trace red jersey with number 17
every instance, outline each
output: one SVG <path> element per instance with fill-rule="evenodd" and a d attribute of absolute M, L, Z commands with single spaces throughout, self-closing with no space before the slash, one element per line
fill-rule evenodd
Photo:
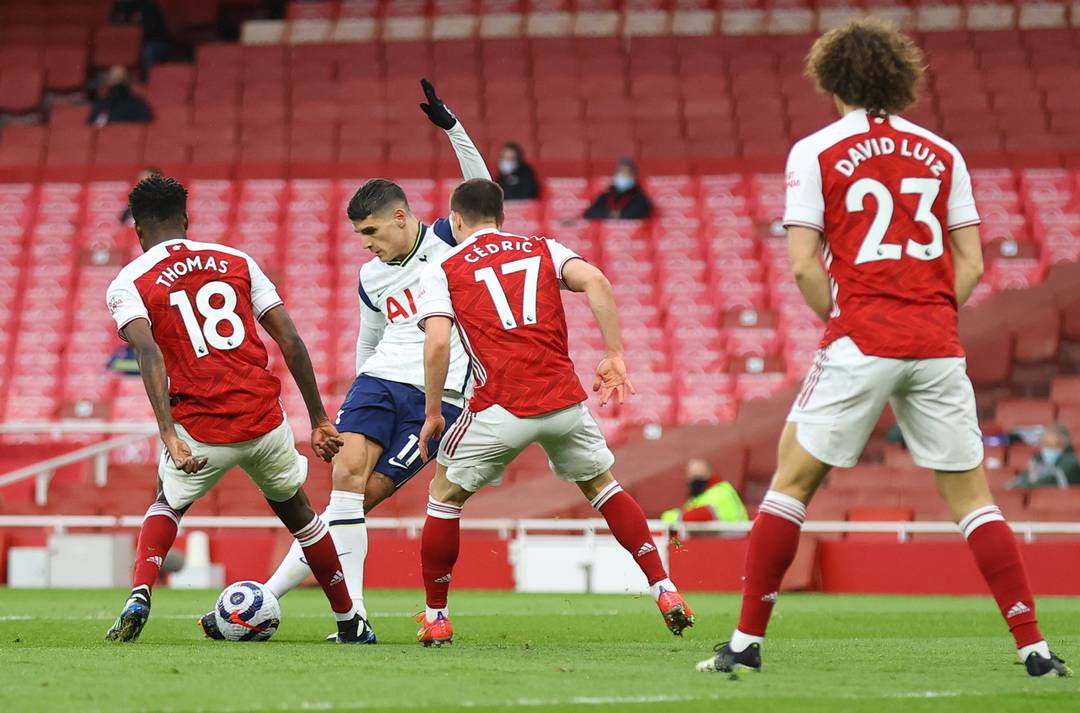
<path fill-rule="evenodd" d="M 229 246 L 178 239 L 158 244 L 127 265 L 108 288 L 107 303 L 119 331 L 136 319 L 149 320 L 153 337 L 162 352 L 169 381 L 169 392 L 173 418 L 200 442 L 211 444 L 237 443 L 263 436 L 281 424 L 284 418 L 280 400 L 281 382 L 267 370 L 268 354 L 257 332 L 256 322 L 270 309 L 283 303 L 274 286 L 250 256 Z"/>
<path fill-rule="evenodd" d="M 788 159 L 785 226 L 809 227 L 824 234 L 824 259 L 830 277 L 833 305 L 822 346 L 849 336 L 864 354 L 892 358 L 956 357 L 964 354 L 958 335 L 954 269 L 948 231 L 979 223 L 969 176 L 962 156 L 953 145 L 929 131 L 897 116 L 875 116 L 859 109 L 795 144 Z"/>
<path fill-rule="evenodd" d="M 568 353 L 568 334 L 560 292 L 563 265 L 580 256 L 551 239 L 509 234 L 493 230 L 482 230 L 450 252 L 441 261 L 426 268 L 421 280 L 418 312 L 421 328 L 426 317 L 441 315 L 454 319 L 472 366 L 476 390 L 469 403 L 469 410 L 476 413 L 496 404 L 518 417 L 538 416 L 575 405 L 587 399 Z"/>

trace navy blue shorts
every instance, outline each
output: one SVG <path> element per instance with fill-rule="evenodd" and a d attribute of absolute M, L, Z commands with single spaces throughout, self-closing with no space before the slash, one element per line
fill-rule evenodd
<path fill-rule="evenodd" d="M 419 434 L 425 420 L 425 394 L 413 386 L 361 374 L 354 381 L 337 416 L 335 424 L 339 431 L 364 435 L 383 446 L 383 453 L 375 467 L 375 471 L 391 478 L 397 488 L 402 486 L 428 463 L 420 458 Z M 461 408 L 442 402 L 442 412 L 448 429 L 457 419 L 461 412 Z M 429 445 L 430 459 L 434 459 L 439 447 L 439 441 L 433 439 Z"/>

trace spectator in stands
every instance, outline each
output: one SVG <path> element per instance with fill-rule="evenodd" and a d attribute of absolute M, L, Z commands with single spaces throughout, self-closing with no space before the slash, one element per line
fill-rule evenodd
<path fill-rule="evenodd" d="M 161 175 L 162 173 L 160 169 L 156 167 L 146 167 L 140 171 L 135 184 L 139 183 L 144 179 L 154 175 Z M 119 219 L 121 223 L 131 227 L 135 226 L 131 211 L 130 206 L 126 205 Z"/>
<path fill-rule="evenodd" d="M 748 513 L 736 489 L 729 483 L 713 475 L 710 463 L 703 459 L 692 459 L 687 464 L 686 473 L 689 492 L 689 498 L 681 507 L 665 511 L 660 518 L 669 525 L 674 525 L 678 522 L 709 522 L 714 521 L 735 522 L 748 521 Z"/>
<path fill-rule="evenodd" d="M 521 146 L 516 143 L 507 143 L 502 146 L 498 163 L 498 172 L 495 180 L 502 187 L 505 200 L 536 200 L 539 196 L 539 188 L 535 172 L 530 164 L 526 160 Z"/>
<path fill-rule="evenodd" d="M 622 159 L 616 164 L 611 186 L 596 198 L 592 205 L 585 211 L 584 218 L 591 220 L 642 220 L 651 217 L 652 211 L 651 201 L 639 185 L 639 176 L 636 164 L 631 159 Z"/>
<path fill-rule="evenodd" d="M 147 74 L 151 65 L 171 59 L 173 52 L 173 39 L 166 24 L 164 12 L 156 0 L 115 0 L 112 11 L 112 21 L 116 24 L 138 24 L 142 27 L 143 33 L 141 56 L 143 76 Z"/>
<path fill-rule="evenodd" d="M 87 123 L 99 128 L 109 124 L 124 123 L 150 123 L 153 119 L 153 114 L 149 105 L 143 98 L 132 91 L 126 67 L 117 65 L 110 68 L 106 77 L 104 94 L 94 103 Z"/>
<path fill-rule="evenodd" d="M 1027 468 L 1006 484 L 1006 488 L 1021 488 L 1052 487 L 1065 488 L 1071 485 L 1080 485 L 1080 466 L 1071 439 L 1070 431 L 1062 424 L 1056 423 L 1045 427 L 1039 442 L 1039 450 L 1032 457 Z"/>

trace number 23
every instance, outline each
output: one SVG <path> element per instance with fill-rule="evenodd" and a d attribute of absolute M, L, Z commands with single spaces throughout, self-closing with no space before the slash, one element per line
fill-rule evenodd
<path fill-rule="evenodd" d="M 894 199 L 890 191 L 883 183 L 871 178 L 862 178 L 854 182 L 847 191 L 845 200 L 847 211 L 854 213 L 863 211 L 866 196 L 873 196 L 877 203 L 877 210 L 855 260 L 855 265 L 884 260 L 900 260 L 904 251 L 911 257 L 919 260 L 928 261 L 941 257 L 944 251 L 942 225 L 931 210 L 940 190 L 941 181 L 937 179 L 908 177 L 901 180 L 900 194 L 917 194 L 919 198 L 914 219 L 928 227 L 931 237 L 930 243 L 923 243 L 909 238 L 903 249 L 898 244 L 882 244 L 892 219 L 894 210 Z"/>

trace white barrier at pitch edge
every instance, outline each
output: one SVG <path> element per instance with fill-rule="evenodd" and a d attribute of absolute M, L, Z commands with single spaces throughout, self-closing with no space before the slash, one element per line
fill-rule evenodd
<path fill-rule="evenodd" d="M 474 519 L 462 518 L 461 530 L 497 532 L 504 539 L 521 538 L 531 534 L 565 534 L 590 536 L 596 533 L 610 531 L 603 519 Z M 803 524 L 802 532 L 811 534 L 896 533 L 899 542 L 906 542 L 913 534 L 960 534 L 955 523 L 944 521 L 860 522 L 811 520 Z M 139 528 L 143 515 L 110 516 L 18 515 L 0 515 L 0 528 L 49 528 L 56 532 L 63 532 L 75 528 Z M 182 529 L 276 529 L 282 527 L 275 517 L 191 516 L 182 519 Z M 1026 542 L 1034 542 L 1037 535 L 1080 535 L 1080 522 L 1025 522 L 1009 522 L 1014 532 L 1021 534 Z M 677 537 L 698 533 L 727 534 L 746 534 L 753 522 L 742 522 L 681 523 L 670 530 Z M 425 518 L 385 518 L 373 517 L 366 521 L 370 530 L 402 530 L 411 538 L 419 537 Z M 648 524 L 654 534 L 666 534 L 670 529 L 659 520 L 650 520 Z"/>

